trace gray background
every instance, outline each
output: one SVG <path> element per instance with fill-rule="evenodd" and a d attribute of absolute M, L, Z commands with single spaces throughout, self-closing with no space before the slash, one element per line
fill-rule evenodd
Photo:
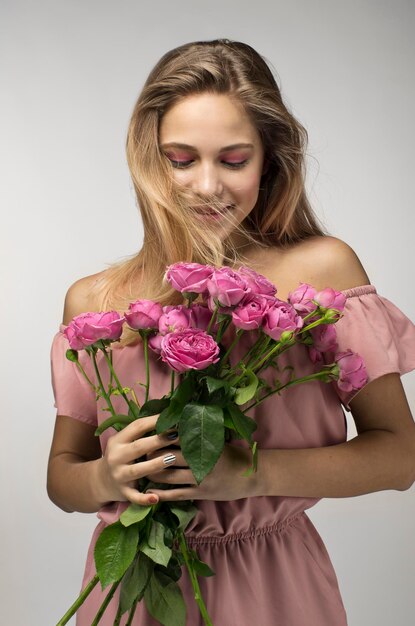
<path fill-rule="evenodd" d="M 334 235 L 348 242 L 358 254 L 377 290 L 415 319 L 415 296 L 413 286 L 414 180 L 414 3 L 409 1 L 254 1 L 165 2 L 58 0 L 31 2 L 1 0 L 1 195 L 2 375 L 1 492 L 3 497 L 1 538 L 0 623 L 15 626 L 45 626 L 54 624 L 78 593 L 91 532 L 97 521 L 95 515 L 65 514 L 48 500 L 45 488 L 47 461 L 55 416 L 49 372 L 49 346 L 60 322 L 65 292 L 74 279 L 103 269 L 106 263 L 137 251 L 143 238 L 124 154 L 125 137 L 131 108 L 148 73 L 164 52 L 187 41 L 225 37 L 250 43 L 271 62 L 278 74 L 285 100 L 310 133 L 308 186 L 314 207 Z M 386 491 L 353 498 L 322 500 L 309 514 L 324 539 L 335 567 L 351 626 L 410 626 L 415 611 L 414 488 L 404 492 Z M 402 378 L 414 413 L 415 409 L 415 372 Z M 349 438 L 356 434 L 351 423 Z"/>

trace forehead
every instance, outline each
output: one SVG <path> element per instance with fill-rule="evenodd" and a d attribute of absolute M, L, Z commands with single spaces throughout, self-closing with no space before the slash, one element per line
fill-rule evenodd
<path fill-rule="evenodd" d="M 203 139 L 204 143 L 208 140 L 213 144 L 218 143 L 222 145 L 243 142 L 260 144 L 260 138 L 257 130 L 250 120 L 242 105 L 236 102 L 226 95 L 205 93 L 205 94 L 190 95 L 181 99 L 170 108 L 161 119 L 159 131 L 160 142 L 177 141 L 194 145 Z"/>

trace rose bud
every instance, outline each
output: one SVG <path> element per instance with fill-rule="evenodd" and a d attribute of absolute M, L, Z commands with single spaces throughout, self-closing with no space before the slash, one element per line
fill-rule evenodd
<path fill-rule="evenodd" d="M 180 262 L 168 266 L 165 274 L 164 279 L 171 284 L 173 288 L 182 293 L 185 292 L 202 293 L 207 290 L 207 282 L 212 275 L 214 268 L 208 265 L 204 265 L 197 263 L 192 263 Z"/>
<path fill-rule="evenodd" d="M 125 320 L 117 311 L 110 311 L 108 312 L 91 312 L 83 313 L 73 318 L 72 320 L 64 331 L 65 335 L 68 340 L 70 347 L 75 350 L 80 350 L 95 343 L 100 340 L 116 341 L 121 337 L 123 324 Z"/>
<path fill-rule="evenodd" d="M 264 295 L 269 295 L 273 296 L 276 294 L 277 290 L 276 286 L 271 283 L 266 277 L 256 272 L 252 269 L 246 266 L 242 266 L 238 268 L 238 272 L 243 278 L 247 284 L 250 288 L 252 293 Z"/>
<path fill-rule="evenodd" d="M 239 274 L 228 267 L 223 267 L 214 270 L 212 277 L 208 280 L 207 287 L 211 298 L 219 302 L 222 307 L 232 307 L 240 303 L 243 298 L 249 293 L 251 293 L 251 289 L 243 278 Z"/>
<path fill-rule="evenodd" d="M 189 309 L 183 305 L 172 306 L 171 304 L 167 306 L 163 307 L 163 314 L 160 316 L 158 325 L 159 331 L 162 335 L 164 335 L 170 332 L 175 332 L 190 327 L 190 320 L 191 314 Z"/>
<path fill-rule="evenodd" d="M 335 354 L 335 361 L 339 367 L 340 373 L 337 383 L 338 387 L 343 391 L 348 392 L 361 389 L 366 383 L 368 379 L 367 372 L 362 357 L 349 349 L 348 350 Z"/>
<path fill-rule="evenodd" d="M 158 330 L 158 325 L 159 319 L 163 312 L 161 304 L 152 300 L 141 299 L 129 304 L 128 310 L 124 315 L 129 327 L 135 330 L 150 329 L 154 329 Z"/>
<path fill-rule="evenodd" d="M 294 333 L 301 329 L 304 323 L 302 318 L 296 312 L 293 306 L 281 300 L 277 300 L 267 311 L 264 318 L 263 331 L 277 341 L 281 338 L 284 332 L 284 338 L 288 337 L 287 332 L 290 331 Z"/>

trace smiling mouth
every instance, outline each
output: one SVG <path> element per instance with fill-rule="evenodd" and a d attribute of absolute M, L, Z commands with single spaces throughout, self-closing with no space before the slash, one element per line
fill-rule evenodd
<path fill-rule="evenodd" d="M 225 207 L 221 209 L 216 209 L 209 207 L 195 207 L 196 211 L 201 215 L 215 216 L 219 216 L 224 213 L 235 208 L 235 205 L 231 204 L 233 205 L 228 205 Z"/>

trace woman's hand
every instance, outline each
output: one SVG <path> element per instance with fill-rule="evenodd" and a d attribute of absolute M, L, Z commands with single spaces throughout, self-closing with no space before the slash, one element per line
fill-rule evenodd
<path fill-rule="evenodd" d="M 139 418 L 119 432 L 109 438 L 103 457 L 99 460 L 100 466 L 98 474 L 102 489 L 103 501 L 127 501 L 146 506 L 153 504 L 158 500 L 154 495 L 141 493 L 137 488 L 137 480 L 150 474 L 159 473 L 175 460 L 176 449 L 163 449 L 175 443 L 177 436 L 169 438 L 172 433 L 144 436 L 155 429 L 158 415 Z M 136 462 L 138 458 L 153 454 L 157 451 L 158 455 Z"/>
<path fill-rule="evenodd" d="M 225 444 L 223 452 L 213 469 L 198 486 L 180 450 L 173 450 L 177 458 L 173 467 L 148 475 L 149 479 L 155 482 L 176 485 L 187 485 L 167 490 L 151 489 L 148 493 L 156 493 L 160 501 L 203 499 L 210 500 L 233 500 L 262 494 L 257 492 L 257 473 L 252 473 L 249 477 L 242 475 L 251 465 L 252 455 L 249 449 L 229 444 Z M 155 459 L 160 459 L 159 452 L 151 455 Z"/>

